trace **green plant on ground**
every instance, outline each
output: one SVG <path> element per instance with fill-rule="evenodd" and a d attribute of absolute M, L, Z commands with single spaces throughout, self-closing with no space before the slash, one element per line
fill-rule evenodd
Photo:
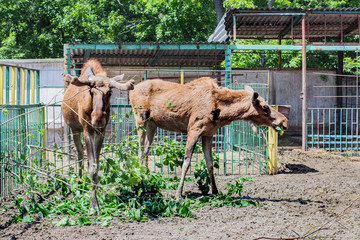
<path fill-rule="evenodd" d="M 194 175 L 197 183 L 198 187 L 202 194 L 207 195 L 210 189 L 210 185 L 211 185 L 209 173 L 208 171 L 205 163 L 204 160 L 201 160 L 200 162 L 196 164 L 195 169 Z M 213 163 L 213 167 L 217 169 L 219 168 L 219 156 L 214 152 L 212 152 Z"/>
<path fill-rule="evenodd" d="M 229 206 L 238 207 L 257 206 L 261 206 L 261 203 L 259 201 L 251 200 L 242 200 L 243 183 L 249 181 L 253 181 L 253 179 L 251 178 L 242 177 L 237 180 L 234 180 L 228 183 L 227 184 L 227 192 L 226 194 L 220 191 L 217 195 L 208 196 L 204 196 L 192 201 L 195 207 L 201 207 L 207 204 L 213 207 L 218 207 Z"/>
<path fill-rule="evenodd" d="M 55 218 L 52 222 L 60 226 L 99 224 L 108 226 L 113 218 L 117 218 L 123 221 L 145 221 L 159 217 L 170 217 L 174 216 L 189 217 L 197 217 L 191 212 L 191 208 L 202 207 L 205 203 L 218 207 L 229 205 L 233 206 L 246 205 L 244 200 L 234 199 L 231 195 L 236 194 L 241 197 L 242 182 L 237 182 L 228 186 L 230 190 L 226 195 L 221 193 L 210 198 L 206 196 L 196 200 L 185 198 L 178 202 L 164 195 L 165 190 L 176 189 L 179 180 L 177 176 L 167 177 L 162 173 L 150 172 L 144 167 L 140 165 L 137 157 L 138 143 L 136 139 L 128 138 L 118 144 L 104 144 L 104 158 L 99 167 L 101 172 L 97 187 L 99 205 L 101 210 L 98 216 L 91 210 L 91 199 L 89 191 L 92 187 L 92 183 L 87 171 L 80 179 L 75 173 L 73 168 L 69 168 L 68 177 L 61 176 L 62 170 L 56 169 L 54 165 L 48 164 L 45 169 L 34 163 L 32 166 L 23 165 L 22 173 L 18 177 L 19 182 L 24 188 L 24 194 L 17 197 L 14 203 L 18 211 L 17 215 L 13 217 L 11 222 L 38 222 L 45 218 Z M 179 161 L 176 157 L 182 156 L 182 151 L 177 143 L 173 142 L 175 146 L 171 149 L 176 149 L 175 153 L 171 153 L 167 150 L 158 147 L 157 151 L 173 154 L 169 159 L 169 163 Z M 249 202 L 248 205 L 258 205 L 255 203 Z M 168 144 L 164 144 L 163 148 L 168 148 Z M 187 181 L 193 180 L 187 177 Z"/>

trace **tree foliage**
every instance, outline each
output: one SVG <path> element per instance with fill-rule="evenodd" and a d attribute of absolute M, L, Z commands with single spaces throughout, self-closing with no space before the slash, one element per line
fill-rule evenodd
<path fill-rule="evenodd" d="M 62 57 L 63 51 L 63 44 L 69 42 L 137 42 L 156 41 L 165 42 L 170 41 L 174 42 L 181 41 L 206 41 L 216 27 L 215 0 L 85 0 L 0 0 L 0 58 L 51 58 Z M 233 67 L 245 68 L 260 67 L 278 67 L 278 56 L 276 51 L 263 53 L 274 53 L 272 54 L 260 54 L 252 51 L 233 53 Z M 273 7 L 301 7 L 305 8 L 328 7 L 360 7 L 360 0 L 347 1 L 343 0 L 334 1 L 312 0 L 275 0 Z M 310 55 L 307 62 L 310 67 L 336 68 L 338 56 L 322 53 Z M 267 7 L 270 0 L 217 0 L 216 2 L 222 1 L 225 8 L 253 7 Z M 284 68 L 290 67 L 294 68 L 301 67 L 301 56 L 296 53 L 283 51 L 282 62 Z M 345 53 L 345 70 L 352 71 L 354 64 L 354 53 Z M 258 44 L 277 44 L 277 40 L 269 41 L 246 40 L 241 43 Z"/>
<path fill-rule="evenodd" d="M 213 2 L 209 0 L 196 1 L 192 0 L 139 0 L 135 1 L 131 0 L 24 0 L 0 0 L 0 45 L 0 58 L 41 58 L 62 57 L 63 44 L 67 42 L 107 42 L 164 41 L 205 41 L 216 26 L 216 15 Z"/>

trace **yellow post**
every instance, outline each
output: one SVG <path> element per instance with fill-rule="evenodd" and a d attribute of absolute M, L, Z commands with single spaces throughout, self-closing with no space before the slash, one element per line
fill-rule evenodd
<path fill-rule="evenodd" d="M 269 143 L 268 149 L 269 157 L 268 162 L 268 166 L 269 174 L 276 174 L 277 172 L 277 156 L 278 138 L 278 133 L 271 127 L 269 127 L 268 136 L 268 145 Z M 278 106 L 273 106 L 272 108 L 276 110 L 278 110 Z"/>
<path fill-rule="evenodd" d="M 11 78 L 12 78 L 11 95 L 11 104 L 14 105 L 15 105 L 15 91 L 16 87 L 15 78 L 15 67 L 12 67 L 12 74 Z"/>
<path fill-rule="evenodd" d="M 184 70 L 181 70 L 181 85 L 185 84 L 184 83 Z"/>
<path fill-rule="evenodd" d="M 31 76 L 32 74 L 31 80 L 32 84 L 31 89 L 31 104 L 34 104 L 35 102 L 35 71 L 30 71 L 32 72 Z"/>
<path fill-rule="evenodd" d="M 4 91 L 3 92 L 4 86 L 2 85 L 4 85 L 3 66 L 0 66 L 0 104 L 3 104 L 3 93 Z"/>
<path fill-rule="evenodd" d="M 21 105 L 24 105 L 25 103 L 25 69 L 22 69 L 22 81 L 21 86 L 22 84 L 21 89 Z"/>

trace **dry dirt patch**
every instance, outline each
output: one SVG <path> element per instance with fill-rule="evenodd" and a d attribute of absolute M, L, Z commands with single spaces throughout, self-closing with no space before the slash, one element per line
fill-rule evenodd
<path fill-rule="evenodd" d="M 296 237 L 312 230 L 316 230 L 327 221 L 335 220 L 314 233 L 306 239 L 360 239 L 360 200 L 355 201 L 360 197 L 360 158 L 341 157 L 318 151 L 312 151 L 304 153 L 300 151 L 288 151 L 279 153 L 280 171 L 278 175 L 270 176 L 266 175 L 254 176 L 255 181 L 245 183 L 243 195 L 246 198 L 260 200 L 263 206 L 259 207 L 236 208 L 230 207 L 216 208 L 206 207 L 192 211 L 198 216 L 194 219 L 176 217 L 172 218 L 163 218 L 141 223 L 137 222 L 127 223 L 113 220 L 109 228 L 96 225 L 84 226 L 58 227 L 48 222 L 37 224 L 29 224 L 21 223 L 5 226 L 6 218 L 16 209 L 11 209 L 0 215 L 0 239 L 143 239 L 255 239 L 261 237 L 283 238 Z M 229 181 L 237 178 L 240 176 L 217 176 L 217 181 L 219 188 L 224 189 Z M 188 181 L 184 187 L 187 194 L 199 193 L 196 184 Z M 11 201 L 6 205 L 11 206 Z M 351 204 L 350 208 L 343 212 Z M 338 216 L 341 212 L 344 216 Z M 48 219 L 44 221 L 52 221 Z"/>

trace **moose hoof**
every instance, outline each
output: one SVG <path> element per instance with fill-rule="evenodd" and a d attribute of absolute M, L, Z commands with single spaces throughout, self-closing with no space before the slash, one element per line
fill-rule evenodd
<path fill-rule="evenodd" d="M 91 214 L 98 215 L 99 217 L 100 213 L 100 209 L 98 204 L 96 203 L 95 203 L 91 205 L 90 214 L 93 215 Z"/>
<path fill-rule="evenodd" d="M 179 201 L 181 198 L 181 194 L 177 193 L 176 192 L 175 198 L 176 202 L 180 202 Z"/>

